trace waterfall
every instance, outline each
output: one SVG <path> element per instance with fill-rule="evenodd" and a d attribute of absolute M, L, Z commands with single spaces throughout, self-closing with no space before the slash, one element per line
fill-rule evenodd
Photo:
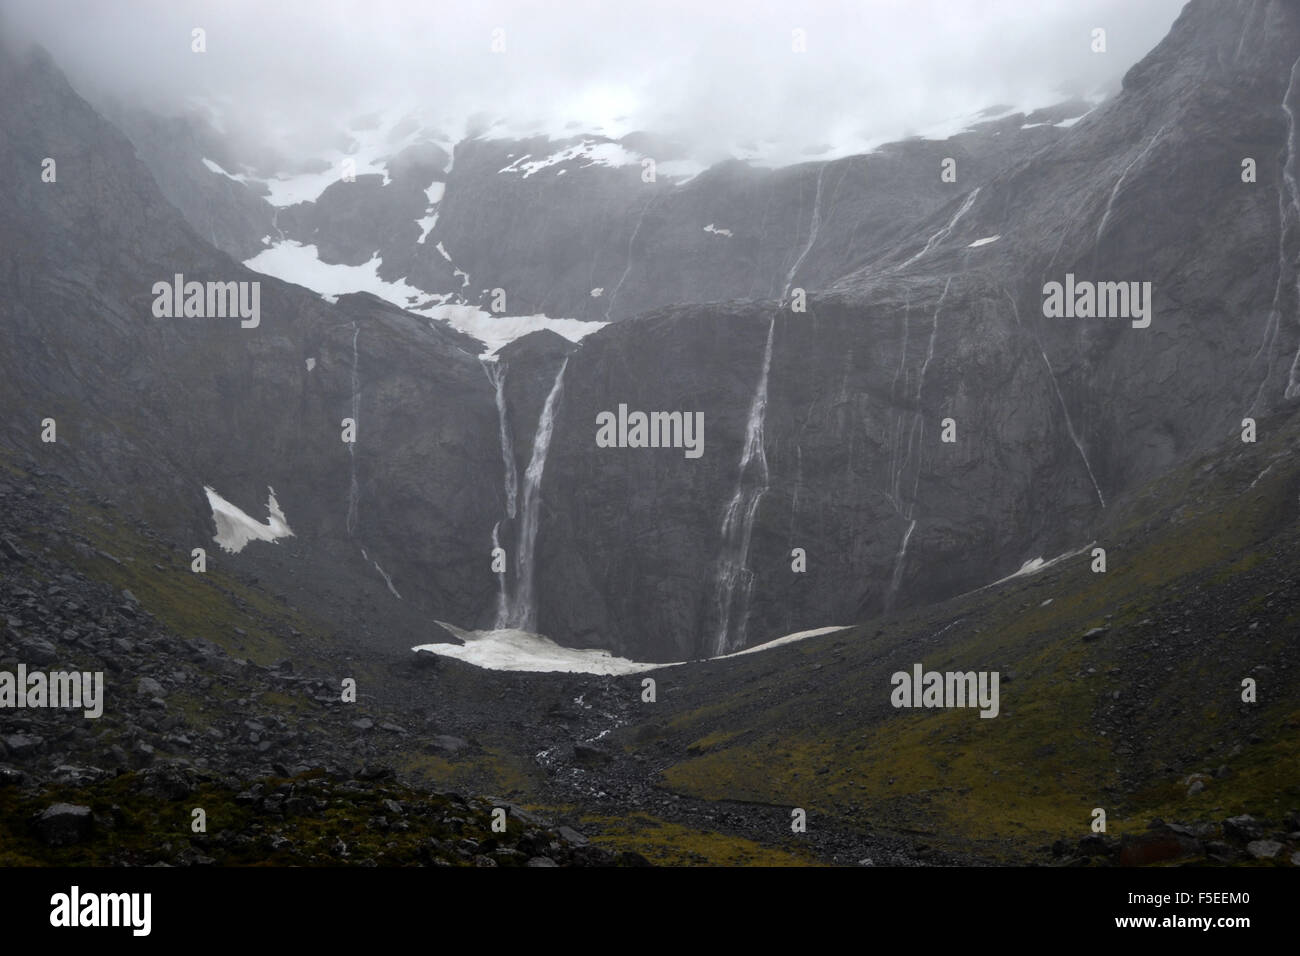
<path fill-rule="evenodd" d="M 615 300 L 622 286 L 630 273 L 633 265 L 632 254 L 633 245 L 641 228 L 645 214 L 653 201 L 653 195 L 642 207 L 633 230 L 630 235 L 627 246 L 625 269 L 606 300 L 607 304 L 604 319 L 607 323 L 611 321 L 611 314 Z"/>
<path fill-rule="evenodd" d="M 919 369 L 912 424 L 908 434 L 905 456 L 895 471 L 893 479 L 895 508 L 908 524 L 896 554 L 889 588 L 884 598 L 884 610 L 890 610 L 902 581 L 908 545 L 916 526 L 915 510 L 918 496 L 925 422 L 921 404 L 927 371 L 934 355 L 940 313 L 953 280 L 949 277 L 936 305 L 925 358 Z M 903 503 L 902 492 L 905 471 L 913 464 L 913 449 L 916 451 L 913 469 L 913 486 L 911 495 Z M 903 446 L 899 435 L 899 449 Z"/>
<path fill-rule="evenodd" d="M 499 358 L 484 356 L 480 360 L 490 382 L 494 386 L 496 407 L 498 412 L 500 437 L 504 468 L 507 514 L 510 519 L 516 518 L 516 508 L 518 479 L 513 450 L 513 441 L 505 404 L 504 387 L 506 370 L 500 363 Z"/>
<path fill-rule="evenodd" d="M 1035 331 L 1034 340 L 1047 369 L 1065 421 L 1068 433 L 1080 456 L 1102 507 L 1106 508 L 1104 496 L 1099 486 L 1082 442 L 1074 426 L 1052 365 Z M 1009 291 L 1003 289 L 1004 293 L 1012 306 L 1017 326 L 1022 326 L 1016 301 Z"/>
<path fill-rule="evenodd" d="M 543 406 L 534 440 L 531 458 L 525 471 L 516 556 L 516 585 L 513 595 L 507 600 L 504 618 L 498 621 L 498 628 L 506 627 L 532 631 L 536 626 L 536 610 L 533 593 L 534 567 L 533 558 L 539 519 L 540 487 L 554 426 L 556 408 L 561 391 L 563 378 L 568 362 L 567 356 L 561 366 Z"/>
<path fill-rule="evenodd" d="M 1156 143 L 1170 125 L 1165 123 L 1152 137 L 1147 144 L 1139 153 L 1125 168 L 1113 188 L 1096 233 L 1095 244 L 1100 245 L 1103 233 L 1112 214 L 1115 201 L 1131 170 L 1143 159 L 1149 154 Z"/>
<path fill-rule="evenodd" d="M 894 600 L 901 583 L 905 562 L 908 543 L 917 523 L 915 519 L 911 519 L 904 534 L 895 557 L 894 568 L 891 578 L 891 583 L 884 602 L 884 609 L 887 613 L 892 609 Z"/>
<path fill-rule="evenodd" d="M 802 264 L 816 240 L 821 222 L 821 208 L 823 179 L 827 163 L 823 164 L 818 174 L 812 215 L 810 223 L 808 240 L 802 251 L 789 270 L 781 297 L 781 301 L 785 302 L 793 283 L 797 270 Z"/>
<path fill-rule="evenodd" d="M 714 653 L 721 655 L 744 644 L 753 576 L 747 565 L 754 521 L 761 497 L 768 490 L 769 474 L 764 445 L 764 430 L 775 323 L 774 317 L 770 322 L 761 372 L 749 413 L 736 490 L 725 511 L 721 529 L 722 546 L 717 579 L 715 602 L 719 621 Z M 733 615 L 737 625 L 732 627 Z"/>
<path fill-rule="evenodd" d="M 355 450 L 355 441 L 347 443 L 350 459 L 350 481 L 346 527 L 350 537 L 357 527 L 358 515 L 359 488 L 356 473 Z M 354 440 L 359 427 L 359 388 L 358 365 L 358 346 L 359 326 L 353 322 L 354 330 L 351 386 L 352 390 L 351 417 L 354 424 Z"/>
<path fill-rule="evenodd" d="M 976 187 L 967 197 L 949 222 L 942 228 L 932 235 L 921 250 L 898 266 L 892 271 L 900 271 L 918 260 L 927 254 L 940 242 L 949 236 L 959 221 L 970 208 L 979 194 L 981 187 Z"/>
<path fill-rule="evenodd" d="M 1282 171 L 1284 182 L 1290 195 L 1290 203 L 1295 212 L 1300 216 L 1300 192 L 1295 173 L 1295 154 L 1296 122 L 1294 112 L 1288 104 L 1296 84 L 1297 67 L 1300 67 L 1300 58 L 1292 66 L 1288 87 L 1282 101 L 1282 107 L 1287 119 L 1287 135 L 1285 155 Z M 1284 398 L 1290 399 L 1300 395 L 1300 350 L 1299 348 L 1290 368 Z M 1279 276 L 1278 289 L 1278 321 L 1280 325 L 1280 297 L 1282 278 L 1286 273 L 1285 269 Z M 1285 234 L 1285 224 L 1280 222 L 1279 259 Z M 1297 305 L 1300 306 L 1300 285 L 1296 285 Z"/>
<path fill-rule="evenodd" d="M 504 627 L 508 614 L 506 579 L 506 572 L 498 573 L 499 581 L 497 611 L 494 627 L 499 630 Z M 501 522 L 499 521 L 494 524 L 492 535 L 493 554 L 500 546 L 499 531 Z"/>

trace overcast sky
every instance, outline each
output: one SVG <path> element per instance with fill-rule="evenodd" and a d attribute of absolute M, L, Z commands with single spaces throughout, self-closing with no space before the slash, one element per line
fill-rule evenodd
<path fill-rule="evenodd" d="M 337 128 L 359 113 L 383 104 L 422 105 L 456 134 L 475 112 L 559 131 L 568 120 L 615 134 L 639 128 L 673 134 L 700 151 L 774 140 L 766 149 L 795 157 L 818 146 L 893 140 L 999 103 L 1033 107 L 1115 86 L 1124 72 L 1166 34 L 1184 0 L 612 0 L 427 0 L 210 0 L 2 0 L 11 31 L 44 44 L 82 92 L 94 99 L 105 91 L 170 111 L 194 96 L 225 102 L 232 125 L 275 130 Z M 1106 29 L 1108 52 L 1098 55 L 1090 49 L 1093 27 Z M 207 53 L 191 53 L 191 29 L 206 30 Z M 792 30 L 805 30 L 807 53 L 792 52 Z M 494 29 L 504 30 L 504 52 L 493 53 Z"/>

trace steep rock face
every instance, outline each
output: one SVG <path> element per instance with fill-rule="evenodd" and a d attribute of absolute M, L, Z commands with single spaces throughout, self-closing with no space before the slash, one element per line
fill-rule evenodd
<path fill-rule="evenodd" d="M 1065 131 L 1050 124 L 1023 129 L 1027 117 L 1018 114 L 942 141 L 914 140 L 885 147 L 873 155 L 769 170 L 731 160 L 689 179 L 657 173 L 653 183 L 643 180 L 642 152 L 623 147 L 631 141 L 659 162 L 672 163 L 673 152 L 655 154 L 653 144 L 632 136 L 620 143 L 582 136 L 571 141 L 470 139 L 458 144 L 435 226 L 423 246 L 383 246 L 381 275 L 486 306 L 492 289 L 505 289 L 508 314 L 542 314 L 616 322 L 668 304 L 777 296 L 794 277 L 816 289 L 888 247 L 912 223 L 944 203 L 945 196 L 930 189 L 931 174 L 945 157 L 954 157 L 972 183 L 982 182 L 1017 156 L 1059 138 Z M 583 146 L 619 149 L 630 161 L 611 167 L 593 162 Z"/>
<path fill-rule="evenodd" d="M 912 139 L 883 146 L 869 155 L 769 169 L 727 160 L 688 178 L 679 146 L 640 132 L 616 141 L 593 135 L 564 140 L 467 138 L 454 146 L 454 157 L 433 140 L 419 141 L 389 158 L 386 175 L 358 175 L 354 182 L 334 181 L 315 200 L 275 209 L 263 198 L 267 187 L 257 181 L 239 182 L 207 167 L 205 158 L 232 172 L 271 162 L 240 163 L 234 155 L 247 148 L 227 141 L 198 118 L 164 119 L 137 111 L 113 110 L 164 191 L 200 235 L 242 261 L 284 239 L 312 245 L 323 263 L 360 266 L 378 256 L 381 278 L 404 281 L 428 293 L 487 308 L 497 288 L 506 293 L 506 313 L 617 321 L 669 304 L 778 296 L 794 281 L 816 290 L 887 250 L 961 189 L 953 183 L 938 193 L 931 186 L 941 160 L 952 158 L 967 189 L 1066 134 L 1055 122 L 1083 114 L 1088 104 L 1073 101 L 1048 110 L 986 119 L 945 140 Z M 645 182 L 645 160 L 656 163 L 654 181 Z"/>
<path fill-rule="evenodd" d="M 419 242 L 423 232 L 417 221 L 431 204 L 429 190 L 444 184 L 448 155 L 434 143 L 412 145 L 395 156 L 389 164 L 387 177 L 372 174 L 357 176 L 353 182 L 335 181 L 313 202 L 300 202 L 284 209 L 276 221 L 286 236 L 315 245 L 322 262 L 357 266 L 368 262 L 375 253 L 383 253 L 387 270 L 395 279 L 406 275 L 411 258 L 430 250 Z M 449 269 L 439 276 L 444 283 L 452 279 Z"/>
<path fill-rule="evenodd" d="M 884 283 L 869 297 L 816 298 L 806 315 L 791 315 L 770 304 L 678 309 L 597 333 L 572 361 L 546 481 L 539 555 L 542 630 L 585 644 L 669 660 L 709 655 L 802 629 L 852 621 L 901 597 L 911 603 L 976 587 L 1042 553 L 1051 556 L 1079 542 L 1098 505 L 1094 490 L 1051 403 L 1051 381 L 997 286 L 959 277 L 939 285 L 915 278 Z M 704 412 L 704 455 L 690 460 L 680 448 L 596 448 L 596 416 L 623 403 L 631 410 Z M 726 512 L 740 493 L 742 513 L 755 500 L 744 575 L 747 599 L 729 595 L 720 575 L 729 553 Z M 773 341 L 762 428 L 765 481 L 745 453 L 770 328 Z M 959 422 L 957 443 L 940 442 L 941 418 Z M 723 640 L 723 607 L 730 598 L 733 609 Z M 795 571 L 797 547 L 805 555 L 807 571 Z"/>
<path fill-rule="evenodd" d="M 143 110 L 114 106 L 105 107 L 105 115 L 126 134 L 136 148 L 137 155 L 148 168 L 165 199 L 177 208 L 199 236 L 240 261 L 255 255 L 264 247 L 263 238 L 277 235 L 274 209 L 252 188 L 208 167 L 205 159 L 231 172 L 239 168 L 230 146 L 221 135 L 199 116 L 163 117 Z"/>
<path fill-rule="evenodd" d="M 6 261 L 0 305 L 5 441 L 84 476 L 187 546 L 214 546 L 204 483 L 257 519 L 272 485 L 294 536 L 240 554 L 303 600 L 339 594 L 360 577 L 381 589 L 374 621 L 408 620 L 406 608 L 464 624 L 524 623 L 560 641 L 659 661 L 695 657 L 976 587 L 1092 540 L 1105 506 L 1300 391 L 1292 373 L 1300 335 L 1296 302 L 1300 225 L 1295 153 L 1300 22 L 1294 5 L 1260 0 L 1231 7 L 1191 3 L 1167 39 L 1128 75 L 1123 93 L 1067 130 L 999 120 L 970 141 L 908 142 L 868 156 L 767 171 L 727 163 L 683 184 L 641 182 L 638 166 L 586 168 L 578 158 L 527 176 L 499 171 L 525 155 L 520 147 L 481 139 L 459 146 L 449 174 L 437 154 L 411 154 L 412 171 L 337 185 L 284 220 L 329 255 L 354 263 L 374 256 L 432 286 L 450 280 L 470 299 L 501 286 L 515 315 L 539 310 L 620 321 L 574 347 L 547 333 L 518 340 L 489 368 L 473 341 L 365 295 L 337 302 L 248 271 L 214 248 L 167 203 L 125 139 L 88 108 L 44 59 L 3 62 L 0 162 L 14 188 L 0 197 L 0 228 L 25 240 Z M 180 272 L 189 280 L 261 281 L 261 326 L 242 330 L 237 319 L 153 319 L 151 286 Z M 1045 318 L 1042 286 L 1070 274 L 1081 280 L 1152 282 L 1152 325 L 1135 329 L 1128 318 Z M 704 413 L 704 450 L 596 446 L 597 415 L 628 411 Z M 438 175 L 447 178 L 437 224 L 412 259 L 414 224 Z M 543 418 L 552 423 L 545 466 L 533 468 L 531 508 L 524 503 Z M 814 290 L 804 314 L 782 300 L 793 285 Z M 58 184 L 39 182 L 42 157 L 60 157 Z M 41 417 L 59 420 L 59 443 L 39 443 Z M 940 159 L 957 158 L 958 182 L 940 181 Z M 492 546 L 509 556 L 504 577 L 490 572 Z M 356 445 L 339 441 L 343 418 L 356 420 Z M 1242 159 L 1254 159 L 1259 181 L 1242 182 Z M 1038 138 L 1031 149 L 1004 145 L 1020 136 Z M 950 418 L 956 442 L 940 440 Z"/>
<path fill-rule="evenodd" d="M 481 371 L 474 341 L 367 296 L 350 296 L 333 306 L 306 290 L 253 273 L 202 241 L 161 194 L 127 140 L 76 96 L 44 54 L 0 58 L 7 96 L 0 108 L 0 166 L 15 185 L 0 198 L 0 229 L 21 238 L 0 275 L 0 394 L 7 409 L 4 440 L 59 469 L 73 470 L 173 537 L 179 548 L 206 547 L 212 560 L 239 562 L 273 547 L 300 559 L 293 588 L 332 594 L 360 575 L 376 581 L 378 561 L 404 599 L 453 619 L 470 619 L 491 601 L 495 583 L 487 561 L 492 516 L 500 510 L 499 489 L 477 479 L 500 462 L 491 390 Z M 236 318 L 155 318 L 153 283 L 170 282 L 178 272 L 188 281 L 260 282 L 260 325 L 244 329 Z M 273 545 L 254 543 L 238 556 L 223 554 L 216 544 L 204 485 L 262 522 L 270 486 L 295 536 Z M 57 183 L 40 181 L 41 159 L 57 158 Z M 57 420 L 57 443 L 39 440 L 44 417 Z M 288 590 L 293 569 L 283 564 L 266 569 Z M 356 445 L 341 442 L 342 419 L 357 422 Z"/>
<path fill-rule="evenodd" d="M 1292 4 L 1241 3 L 1232 17 L 1209 3 L 1191 3 L 1167 39 L 1127 77 L 1125 92 L 1019 166 L 953 198 L 908 238 L 839 281 L 802 316 L 780 311 L 774 302 L 674 309 L 595 334 L 574 359 L 544 495 L 548 503 L 539 541 L 543 631 L 658 659 L 715 653 L 726 512 L 736 493 L 766 332 L 776 322 L 764 429 L 765 491 L 757 496 L 747 561 L 747 627 L 729 638 L 753 643 L 797 628 L 839 623 L 865 611 L 957 593 L 1014 572 L 1024 562 L 1086 545 L 1105 504 L 1240 428 L 1241 419 L 1284 402 L 1297 345 L 1295 205 L 1288 175 L 1294 166 L 1295 62 L 1300 53 L 1300 20 Z M 704 410 L 708 451 L 696 462 L 670 450 L 595 448 L 595 415 L 624 401 L 633 409 Z M 1149 328 L 1133 328 L 1130 318 L 1045 318 L 1043 285 L 1071 273 L 1081 280 L 1153 283 L 1153 317 Z M 1242 183 L 1242 158 L 1256 159 L 1259 183 Z M 790 570 L 794 547 L 807 550 L 808 572 Z M 946 418 L 956 423 L 956 443 L 940 441 Z"/>

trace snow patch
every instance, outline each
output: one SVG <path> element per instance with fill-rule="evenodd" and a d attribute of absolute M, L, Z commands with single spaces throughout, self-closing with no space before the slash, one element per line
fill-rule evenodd
<path fill-rule="evenodd" d="M 409 132 L 399 138 L 391 137 L 395 128 L 415 117 L 409 110 L 397 106 L 383 111 L 377 123 L 370 129 L 347 129 L 350 140 L 345 149 L 335 149 L 315 158 L 324 168 L 319 172 L 282 174 L 264 181 L 269 193 L 267 200 L 272 206 L 283 207 L 306 201 L 316 201 L 329 185 L 342 180 L 343 161 L 352 159 L 355 176 L 382 175 L 384 187 L 392 183 L 387 168 L 389 159 L 416 143 L 428 140 L 428 129 L 418 122 L 411 122 Z"/>
<path fill-rule="evenodd" d="M 249 269 L 318 291 L 325 298 L 356 292 L 368 292 L 404 308 L 412 308 L 437 298 L 401 280 L 390 281 L 379 278 L 378 271 L 383 262 L 377 253 L 365 264 L 358 266 L 324 263 L 318 258 L 317 246 L 310 244 L 306 245 L 291 240 L 279 243 L 244 262 Z"/>
<path fill-rule="evenodd" d="M 238 553 L 252 540 L 274 541 L 281 537 L 294 536 L 275 497 L 274 489 L 268 486 L 268 507 L 269 517 L 266 523 L 259 522 L 222 497 L 211 486 L 204 486 L 217 532 L 213 539 L 227 552 Z"/>
<path fill-rule="evenodd" d="M 579 673 L 603 675 L 631 674 L 655 669 L 663 665 L 636 662 L 616 656 L 605 650 L 565 648 L 543 636 L 516 629 L 480 631 L 465 631 L 443 622 L 438 623 L 464 642 L 463 646 L 444 643 L 415 646 L 414 651 L 431 652 L 440 656 L 453 657 L 487 670 Z"/>
<path fill-rule="evenodd" d="M 523 316 L 507 316 L 489 313 L 473 305 L 459 304 L 439 304 L 421 308 L 418 311 L 476 338 L 487 346 L 489 355 L 493 355 L 506 344 L 531 332 L 548 329 L 575 343 L 604 326 L 608 323 L 565 318 L 552 318 L 542 314 Z"/>
<path fill-rule="evenodd" d="M 719 660 L 728 659 L 771 649 L 804 640 L 808 638 L 850 629 L 849 625 L 843 626 L 831 626 L 801 631 L 738 651 L 710 659 L 711 660 Z"/>
<path fill-rule="evenodd" d="M 429 216 L 416 220 L 417 225 L 421 227 L 421 234 L 417 241 L 417 244 L 424 244 L 428 236 L 436 225 L 439 213 L 435 211 Z"/>
<path fill-rule="evenodd" d="M 503 671 L 581 673 L 600 675 L 625 675 L 684 665 L 692 662 L 646 663 L 615 656 L 603 649 L 578 649 L 564 647 L 544 636 L 517 629 L 504 629 L 480 631 L 464 630 L 441 621 L 437 623 L 463 641 L 464 645 L 440 643 L 419 645 L 412 650 L 460 659 L 483 669 Z M 817 636 L 848 629 L 848 626 L 832 626 L 798 632 L 743 650 L 708 660 L 723 660 L 767 650 Z"/>
<path fill-rule="evenodd" d="M 728 238 L 732 238 L 733 234 L 731 230 L 722 228 L 718 228 L 712 223 L 711 223 L 703 227 L 703 231 Z"/>
<path fill-rule="evenodd" d="M 597 287 L 590 290 L 590 295 L 594 298 L 598 298 L 602 295 L 604 291 L 604 287 Z"/>
<path fill-rule="evenodd" d="M 969 244 L 967 248 L 976 248 L 991 244 L 997 241 L 1001 238 L 1001 234 L 979 239 Z"/>
<path fill-rule="evenodd" d="M 306 368 L 308 372 L 314 370 L 316 363 L 316 358 L 310 357 L 306 359 Z"/>
<path fill-rule="evenodd" d="M 542 159 L 528 162 L 532 154 L 526 154 L 501 169 L 498 173 L 521 173 L 523 178 L 527 178 L 545 168 L 577 160 L 588 160 L 578 168 L 587 168 L 593 166 L 618 167 L 640 163 L 641 156 L 614 142 L 597 142 L 585 140 L 580 143 L 562 149 Z"/>
<path fill-rule="evenodd" d="M 206 168 L 212 172 L 226 177 L 234 181 L 242 183 L 246 183 L 250 181 L 250 177 L 240 174 L 234 174 L 229 172 L 213 161 L 203 157 L 202 162 Z"/>
<path fill-rule="evenodd" d="M 1081 548 L 1058 556 L 1049 560 L 1045 560 L 1040 556 L 1025 562 L 1018 571 L 1014 573 L 968 593 L 976 593 L 1019 578 L 1031 576 L 1060 563 L 1088 551 L 1094 546 L 1095 541 Z"/>
<path fill-rule="evenodd" d="M 326 264 L 319 260 L 316 245 L 303 245 L 291 240 L 277 244 L 244 262 L 249 268 L 317 291 L 328 301 L 336 301 L 338 295 L 359 292 L 369 292 L 400 307 L 442 322 L 479 340 L 492 354 L 513 340 L 534 331 L 548 328 L 574 343 L 608 323 L 566 318 L 554 318 L 541 314 L 522 316 L 503 316 L 486 312 L 473 305 L 449 303 L 452 293 L 430 294 L 402 280 L 387 281 L 377 275 L 382 260 L 377 253 L 366 263 L 360 266 Z M 469 276 L 461 270 L 454 271 L 462 277 L 462 287 L 468 286 Z"/>

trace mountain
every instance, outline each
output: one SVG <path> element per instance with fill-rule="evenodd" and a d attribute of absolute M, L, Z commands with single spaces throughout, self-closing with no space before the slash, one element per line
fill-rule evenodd
<path fill-rule="evenodd" d="M 204 124 L 109 110 L 130 136 L 73 90 L 45 53 L 1 50 L 0 231 L 14 237 L 0 275 L 2 662 L 68 662 L 110 672 L 119 706 L 99 736 L 29 713 L 0 742 L 5 860 L 155 863 L 147 840 L 61 855 L 23 821 L 79 794 L 106 820 L 138 784 L 185 796 L 202 787 L 240 820 L 220 859 L 247 862 L 261 813 L 275 820 L 277 862 L 325 862 L 336 844 L 286 808 L 342 798 L 369 860 L 477 862 L 500 849 L 480 827 L 486 804 L 410 788 L 453 785 L 546 807 L 603 832 L 604 852 L 547 821 L 510 831 L 508 861 L 551 853 L 570 863 L 660 860 L 1240 862 L 1265 835 L 1279 861 L 1295 851 L 1294 708 L 1282 688 L 1297 665 L 1294 615 L 1300 190 L 1295 186 L 1300 9 L 1278 0 L 1191 1 L 1165 40 L 1126 75 L 1121 93 L 1088 114 L 996 117 L 947 141 L 907 141 L 864 155 L 765 171 L 737 161 L 642 182 L 639 163 L 587 163 L 674 151 L 650 138 L 450 142 L 434 131 L 371 120 L 356 126 L 357 181 L 331 184 L 333 165 L 301 161 L 276 180 L 274 157 L 245 157 Z M 565 648 L 602 649 L 647 665 L 715 657 L 793 634 L 804 638 L 739 657 L 654 670 L 663 703 L 648 707 L 640 676 L 491 672 L 410 648 L 475 639 L 474 630 L 539 632 Z M 1004 672 L 1003 733 L 959 708 L 934 724 L 887 705 L 890 676 L 918 663 Z M 295 284 L 251 267 L 306 247 L 396 298 Z M 1133 283 L 1125 313 L 1102 318 L 1054 315 L 1052 283 Z M 181 280 L 257 292 L 255 314 L 166 315 Z M 436 815 L 437 845 L 384 847 L 369 833 L 378 807 L 400 819 Z M 1093 805 L 1113 807 L 1124 838 L 1077 843 Z M 511 301 L 498 336 L 477 311 L 499 286 Z M 820 822 L 807 844 L 790 842 L 792 799 Z M 634 439 L 636 414 L 655 424 L 658 448 Z M 358 680 L 363 705 L 349 712 L 336 689 Z M 536 316 L 605 322 L 596 330 L 551 325 Z M 1239 696 L 1246 676 L 1263 688 L 1257 708 Z M 482 332 L 488 344 L 439 320 L 448 316 Z M 1139 833 L 1156 816 L 1184 829 Z"/>
<path fill-rule="evenodd" d="M 406 613 L 393 591 L 451 619 L 472 620 L 493 601 L 496 582 L 487 565 L 491 517 L 502 509 L 499 488 L 473 478 L 500 466 L 493 393 L 470 338 L 366 295 L 345 296 L 332 305 L 316 293 L 253 272 L 203 240 L 164 198 L 127 140 L 73 92 L 45 55 L 5 58 L 5 85 L 15 93 L 0 111 L 6 134 L 0 162 L 16 183 L 0 201 L 0 226 L 24 240 L 7 260 L 0 323 L 0 393 L 7 409 L 3 439 L 15 450 L 40 456 L 50 471 L 79 476 L 166 534 L 184 551 L 206 547 L 212 562 L 264 563 L 282 590 L 308 600 L 333 600 L 377 586 L 395 623 Z M 239 318 L 156 318 L 154 285 L 178 276 L 186 281 L 260 283 L 260 318 L 253 328 Z M 232 556 L 213 541 L 213 517 L 205 486 L 257 519 L 272 487 L 294 536 Z M 42 158 L 56 158 L 57 181 L 41 182 Z M 43 419 L 55 419 L 57 442 L 41 441 Z M 356 422 L 356 443 L 342 442 L 345 417 Z M 358 621 L 358 630 L 392 634 L 382 623 Z M 391 592 L 378 568 L 393 578 Z"/>
<path fill-rule="evenodd" d="M 427 317 L 352 295 L 332 303 L 244 268 L 203 241 L 195 225 L 213 196 L 189 204 L 189 223 L 165 203 L 128 143 L 43 64 L 14 76 L 49 118 L 11 104 L 13 171 L 60 150 L 55 135 L 95 147 L 104 169 L 93 178 L 66 163 L 58 185 L 28 180 L 8 204 L 15 232 L 33 237 L 6 328 L 14 402 L 63 414 L 62 461 L 87 468 L 71 445 L 93 444 L 97 477 L 129 500 L 148 460 L 153 490 L 137 504 L 141 515 L 190 539 L 209 539 L 206 485 L 254 517 L 271 486 L 295 535 L 238 561 L 310 561 L 332 600 L 340 582 L 364 575 L 396 604 L 467 626 L 491 626 L 522 581 L 533 626 L 563 643 L 654 661 L 703 657 L 799 630 L 948 597 L 1094 540 L 1108 505 L 1284 401 L 1296 341 L 1289 107 L 1298 33 L 1290 6 L 1245 5 L 1236 19 L 1194 2 L 1113 99 L 1064 128 L 1055 115 L 990 120 L 948 141 L 913 140 L 864 156 L 765 171 L 736 163 L 644 184 L 635 157 L 664 145 L 636 136 L 619 143 L 467 140 L 445 150 L 430 131 L 371 121 L 359 169 L 379 168 L 383 144 L 398 150 L 391 163 L 273 213 L 277 226 L 344 264 L 401 262 L 416 299 L 465 267 L 466 299 L 503 281 L 512 314 L 544 309 L 621 320 L 573 346 L 528 335 L 488 367 L 475 343 Z M 148 287 L 176 273 L 263 282 L 262 327 L 149 319 Z M 1043 287 L 1066 278 L 1152 284 L 1150 327 L 1119 319 L 1044 318 Z M 596 447 L 597 417 L 620 409 L 703 414 L 704 450 Z M 73 238 L 119 258 L 90 279 L 84 262 L 57 252 Z M 178 152 L 150 154 L 155 165 L 217 145 L 196 133 L 168 138 Z M 415 235 L 430 184 L 444 183 L 432 233 Z M 221 196 L 247 189 L 220 172 L 188 170 Z M 263 226 L 244 196 L 213 220 Z M 71 318 L 87 300 L 117 321 L 88 328 Z M 305 599 L 311 592 L 284 565 L 270 572 Z M 343 418 L 357 417 L 361 437 L 353 447 L 339 441 Z M 813 290 L 806 313 L 784 300 L 794 288 Z M 156 212 L 127 212 L 123 198 L 139 194 Z M 501 576 L 490 571 L 494 547 L 511 556 Z M 1257 182 L 1241 182 L 1242 157 L 1255 159 Z M 538 424 L 554 391 L 545 443 Z M 951 153 L 957 181 L 940 176 Z M 50 358 L 30 361 L 38 339 Z"/>
<path fill-rule="evenodd" d="M 548 505 L 539 533 L 540 629 L 644 659 L 704 656 L 716 651 L 724 604 L 739 591 L 719 583 L 738 543 L 722 531 L 738 488 L 747 516 L 743 603 L 726 626 L 726 647 L 952 596 L 1095 540 L 1108 510 L 1141 484 L 1242 430 L 1244 420 L 1286 405 L 1297 342 L 1293 97 L 1300 28 L 1291 5 L 1256 3 L 1227 18 L 1215 4 L 1191 3 L 1161 45 L 1128 73 L 1121 93 L 1033 155 L 977 186 L 945 184 L 931 167 L 931 190 L 948 201 L 906 239 L 835 281 L 799 315 L 775 301 L 672 307 L 594 334 L 571 366 L 542 496 Z M 596 415 L 622 403 L 634 409 L 704 410 L 708 450 L 700 461 L 656 449 L 592 452 Z M 1046 318 L 1044 286 L 1069 274 L 1093 282 L 1151 282 L 1153 317 L 1144 329 L 1127 319 Z M 761 460 L 746 456 L 747 417 L 765 383 Z M 807 552 L 808 571 L 792 571 L 794 547 Z M 1258 181 L 1243 182 L 1243 158 L 1254 159 Z M 953 419 L 956 442 L 942 442 L 944 419 Z"/>
<path fill-rule="evenodd" d="M 242 149 L 196 113 L 173 120 L 115 106 L 113 111 L 165 193 L 200 234 L 243 261 L 281 242 L 313 247 L 293 268 L 374 267 L 377 281 L 394 284 L 392 299 L 402 306 L 460 303 L 491 311 L 494 289 L 505 290 L 504 315 L 619 321 L 667 304 L 778 296 L 796 261 L 811 288 L 821 287 L 893 246 L 918 221 L 946 202 L 932 187 L 930 171 L 946 157 L 961 164 L 963 180 L 976 186 L 1017 158 L 1059 139 L 1090 104 L 1073 100 L 1029 114 L 993 108 L 944 140 L 913 139 L 884 145 L 873 154 L 772 169 L 733 159 L 705 169 L 671 142 L 639 132 L 614 140 L 599 134 L 515 139 L 484 133 L 455 142 L 399 110 L 355 121 L 342 134 L 356 170 L 381 169 L 344 181 L 336 162 L 299 160 L 311 173 L 233 173 L 255 165 L 236 159 Z M 294 278 L 269 254 L 256 263 L 283 278 Z M 825 223 L 810 221 L 820 195 L 827 209 Z"/>

